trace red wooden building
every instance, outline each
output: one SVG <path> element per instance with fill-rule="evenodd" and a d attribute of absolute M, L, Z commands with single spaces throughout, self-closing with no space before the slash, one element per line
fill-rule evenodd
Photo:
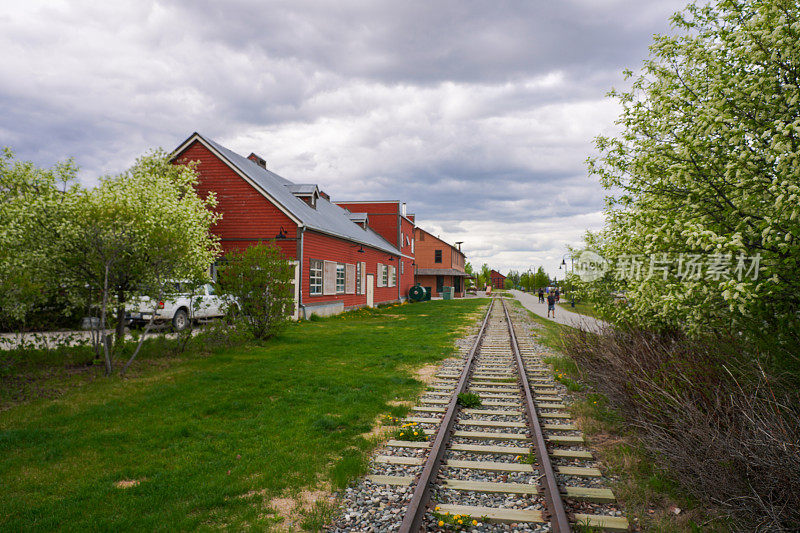
<path fill-rule="evenodd" d="M 414 247 L 414 214 L 406 214 L 406 204 L 395 200 L 388 200 L 384 201 L 335 201 L 334 204 L 349 211 L 352 219 L 359 221 L 363 220 L 367 222 L 369 227 L 401 251 L 398 268 L 398 285 L 400 289 L 401 299 L 405 299 L 414 283 L 414 273 L 413 264 L 415 260 Z"/>
<path fill-rule="evenodd" d="M 198 161 L 198 192 L 202 196 L 215 192 L 222 219 L 211 229 L 220 239 L 223 252 L 242 248 L 261 242 L 274 241 L 287 257 L 296 261 L 296 316 L 307 317 L 313 314 L 329 315 L 348 309 L 405 299 L 413 281 L 413 244 L 403 245 L 413 233 L 413 220 L 402 216 L 394 217 L 395 230 L 386 215 L 393 209 L 401 213 L 401 202 L 377 202 L 369 205 L 352 202 L 349 206 L 361 205 L 358 212 L 331 202 L 329 196 L 315 184 L 296 184 L 268 170 L 263 159 L 253 153 L 246 158 L 195 132 L 173 152 L 172 162 Z"/>
<path fill-rule="evenodd" d="M 505 289 L 505 281 L 506 277 L 497 271 L 493 269 L 490 272 L 490 283 L 493 289 Z"/>
<path fill-rule="evenodd" d="M 420 228 L 416 227 L 414 231 L 415 237 L 415 251 L 416 272 L 415 279 L 421 286 L 430 288 L 432 296 L 436 297 L 440 296 L 444 287 L 449 286 L 454 287 L 454 297 L 464 297 L 466 289 L 465 279 L 470 276 L 465 272 L 465 256 L 459 249 Z"/>

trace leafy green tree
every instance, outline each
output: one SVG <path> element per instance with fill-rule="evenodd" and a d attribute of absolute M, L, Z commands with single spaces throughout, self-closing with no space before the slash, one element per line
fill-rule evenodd
<path fill-rule="evenodd" d="M 543 266 L 539 266 L 536 272 L 533 276 L 532 280 L 534 289 L 545 288 L 550 284 L 550 280 L 549 276 L 545 271 Z"/>
<path fill-rule="evenodd" d="M 487 264 L 485 263 L 481 266 L 481 270 L 478 276 L 478 284 L 480 288 L 484 288 L 491 283 L 491 277 L 490 270 Z"/>
<path fill-rule="evenodd" d="M 218 251 L 218 245 L 209 230 L 219 217 L 209 209 L 216 203 L 213 195 L 203 200 L 196 194 L 197 175 L 193 167 L 171 164 L 164 152 L 154 152 L 139 159 L 130 170 L 118 176 L 103 178 L 94 189 L 72 188 L 53 194 L 51 188 L 40 187 L 32 189 L 29 195 L 34 202 L 17 222 L 18 236 L 27 236 L 29 249 L 26 262 L 40 260 L 33 270 L 37 281 L 49 290 L 58 292 L 73 306 L 88 310 L 97 320 L 92 324 L 97 331 L 95 338 L 101 339 L 107 375 L 113 373 L 115 356 L 124 341 L 125 304 L 133 296 L 148 295 L 157 305 L 168 281 L 179 279 L 195 280 L 203 277 Z M 117 334 L 113 346 L 104 330 L 113 322 Z M 141 342 L 122 370 L 126 370 L 140 350 Z M 73 171 L 71 166 L 64 166 L 64 177 L 70 177 Z"/>
<path fill-rule="evenodd" d="M 526 291 L 530 291 L 532 287 L 532 274 L 530 270 L 520 273 L 520 285 L 522 289 Z"/>
<path fill-rule="evenodd" d="M 289 323 L 294 304 L 294 291 L 292 283 L 296 267 L 285 258 L 278 247 L 272 243 L 250 246 L 240 252 L 233 252 L 227 255 L 224 266 L 219 269 L 219 281 L 222 291 L 232 296 L 236 302 L 232 310 L 241 317 L 246 327 L 256 339 L 267 339 L 277 334 Z"/>
<path fill-rule="evenodd" d="M 510 270 L 506 278 L 505 287 L 507 289 L 516 288 L 520 286 L 520 280 L 521 276 L 519 272 L 515 270 Z"/>
<path fill-rule="evenodd" d="M 672 18 L 676 33 L 656 38 L 642 72 L 629 91 L 611 91 L 624 108 L 618 122 L 622 132 L 616 137 L 598 137 L 600 157 L 589 161 L 589 168 L 609 191 L 607 225 L 601 239 L 607 260 L 640 254 L 650 263 L 664 254 L 699 257 L 707 271 L 697 279 L 685 270 L 680 276 L 675 265 L 669 272 L 625 280 L 629 305 L 615 308 L 616 315 L 653 327 L 680 327 L 696 333 L 724 328 L 760 340 L 794 359 L 800 345 L 800 103 L 800 3 L 781 0 L 719 0 L 709 5 L 691 5 Z M 755 273 L 749 271 L 757 255 L 760 261 Z M 722 275 L 706 273 L 711 266 Z"/>
<path fill-rule="evenodd" d="M 18 161 L 10 148 L 5 148 L 0 156 L 0 273 L 0 325 L 7 329 L 24 329 L 28 317 L 34 309 L 53 297 L 58 286 L 46 276 L 46 269 L 49 259 L 48 254 L 37 244 L 50 240 L 51 235 L 47 230 L 54 227 L 63 215 L 64 200 L 75 190 L 76 165 L 70 160 L 56 165 L 50 169 L 37 168 L 33 163 Z"/>

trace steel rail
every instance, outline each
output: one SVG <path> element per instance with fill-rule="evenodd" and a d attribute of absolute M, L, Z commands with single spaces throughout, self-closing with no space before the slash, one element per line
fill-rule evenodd
<path fill-rule="evenodd" d="M 495 300 L 493 298 L 486 313 L 477 338 L 469 352 L 458 382 L 448 405 L 425 463 L 399 529 L 399 533 L 416 533 L 421 530 L 423 520 L 430 495 L 431 482 L 436 476 L 456 419 L 458 394 L 464 392 L 471 372 L 476 353 L 483 339 Z"/>
<path fill-rule="evenodd" d="M 569 533 L 571 529 L 561 496 L 554 470 L 547 451 L 546 442 L 539 419 L 538 412 L 532 395 L 523 360 L 520 354 L 514 329 L 504 300 L 502 304 L 509 330 L 511 347 L 518 367 L 520 380 L 525 396 L 526 414 L 534 434 L 536 454 L 540 472 L 544 479 L 543 488 L 551 525 L 551 530 L 555 533 Z"/>

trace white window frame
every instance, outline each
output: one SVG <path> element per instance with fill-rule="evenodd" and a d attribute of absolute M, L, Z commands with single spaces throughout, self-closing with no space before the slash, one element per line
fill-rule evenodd
<path fill-rule="evenodd" d="M 310 296 L 321 296 L 323 293 L 323 261 L 321 260 L 311 259 L 309 265 L 309 292 Z M 318 284 L 314 282 L 318 280 Z M 315 291 L 315 287 L 319 288 Z"/>
<path fill-rule="evenodd" d="M 396 285 L 396 267 L 392 266 L 389 266 L 388 279 L 388 286 L 391 287 L 395 287 Z"/>
<path fill-rule="evenodd" d="M 346 267 L 344 263 L 336 263 L 336 294 L 344 294 L 346 290 Z"/>
<path fill-rule="evenodd" d="M 362 294 L 362 277 L 363 273 L 362 268 L 362 262 L 356 262 L 356 294 L 358 295 Z"/>
<path fill-rule="evenodd" d="M 388 283 L 389 279 L 388 270 L 389 270 L 387 265 L 381 265 L 382 267 L 382 286 L 385 287 L 389 287 Z"/>
<path fill-rule="evenodd" d="M 376 263 L 376 287 L 384 287 L 384 273 L 385 265 L 380 263 Z"/>

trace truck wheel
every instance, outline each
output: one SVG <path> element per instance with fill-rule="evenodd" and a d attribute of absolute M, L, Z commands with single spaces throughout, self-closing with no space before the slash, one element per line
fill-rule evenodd
<path fill-rule="evenodd" d="M 188 315 L 185 309 L 181 308 L 175 314 L 172 320 L 172 326 L 175 331 L 181 331 L 185 329 L 189 324 L 189 320 Z"/>

